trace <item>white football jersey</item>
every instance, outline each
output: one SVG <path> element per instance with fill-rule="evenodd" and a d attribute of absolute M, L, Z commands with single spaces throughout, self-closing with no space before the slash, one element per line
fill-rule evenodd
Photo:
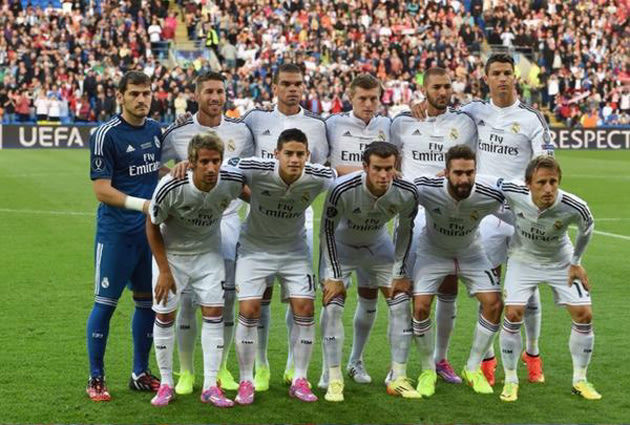
<path fill-rule="evenodd" d="M 386 225 L 393 217 L 399 217 L 395 242 L 395 260 L 393 266 L 393 277 L 398 278 L 407 275 L 404 267 L 411 243 L 414 219 L 417 212 L 418 200 L 417 192 L 413 184 L 401 179 L 394 180 L 386 193 L 379 197 L 374 196 L 366 186 L 366 172 L 358 171 L 339 178 L 329 192 L 323 211 L 320 232 L 320 243 L 326 278 L 342 279 L 342 272 L 337 253 L 337 242 L 351 246 L 369 246 L 376 243 L 383 238 L 389 238 Z"/>
<path fill-rule="evenodd" d="M 477 175 L 475 183 L 468 198 L 458 201 L 453 198 L 448 191 L 448 180 L 444 177 L 435 178 L 425 177 L 420 177 L 414 180 L 419 194 L 419 203 L 425 208 L 426 224 L 420 233 L 419 245 L 429 245 L 437 254 L 455 257 L 465 252 L 478 251 L 483 252 L 479 228 L 480 221 L 486 216 L 499 211 L 505 199 L 501 191 L 496 188 L 496 178 Z"/>
<path fill-rule="evenodd" d="M 586 247 L 586 243 L 582 244 L 576 243 L 575 252 L 568 234 L 568 226 L 572 224 L 576 225 L 578 229 L 577 241 L 585 237 L 589 237 L 594 225 L 594 221 L 586 202 L 576 196 L 563 191 L 559 190 L 555 204 L 541 212 L 533 202 L 527 186 L 512 182 L 503 182 L 501 189 L 504 194 L 514 218 L 515 231 L 510 241 L 508 253 L 511 258 L 532 264 L 554 265 L 565 264 L 570 261 L 575 264 L 579 264 L 580 259 Z"/>
<path fill-rule="evenodd" d="M 390 118 L 378 115 L 373 117 L 368 124 L 359 118 L 355 116 L 353 112 L 347 112 L 332 115 L 326 119 L 326 126 L 329 144 L 330 144 L 330 161 L 331 167 L 335 168 L 340 165 L 351 166 L 362 166 L 362 154 L 366 146 L 374 141 L 386 142 L 390 142 Z"/>
<path fill-rule="evenodd" d="M 326 126 L 322 118 L 300 107 L 300 112 L 294 115 L 287 116 L 280 112 L 276 106 L 272 111 L 257 109 L 251 110 L 240 120 L 247 125 L 253 134 L 255 145 L 255 151 L 254 155 L 263 159 L 274 159 L 274 153 L 280 133 L 285 129 L 298 128 L 306 134 L 308 142 L 308 147 L 311 154 L 309 161 L 312 163 L 323 164 L 327 161 L 329 150 L 326 132 Z"/>
<path fill-rule="evenodd" d="M 188 146 L 190 141 L 195 135 L 206 132 L 210 130 L 217 133 L 224 143 L 224 164 L 230 157 L 248 157 L 254 154 L 254 143 L 252 134 L 248 127 L 243 123 L 233 119 L 223 116 L 220 125 L 213 127 L 209 127 L 201 125 L 198 120 L 198 114 L 195 114 L 181 125 L 173 124 L 165 131 L 162 144 L 162 155 L 161 160 L 163 165 L 171 160 L 178 162 L 188 159 Z M 236 199 L 226 211 L 225 215 L 236 214 L 242 204 L 242 200 Z"/>
<path fill-rule="evenodd" d="M 503 108 L 497 106 L 491 101 L 474 101 L 464 106 L 460 109 L 473 117 L 477 126 L 478 137 L 477 148 L 477 171 L 482 174 L 523 181 L 527 164 L 535 157 L 541 155 L 553 155 L 553 148 L 548 127 L 543 116 L 533 108 L 517 100 L 513 105 Z"/>
<path fill-rule="evenodd" d="M 220 169 L 218 180 L 214 188 L 208 192 L 201 191 L 193 184 L 193 171 L 188 171 L 186 178 L 182 179 L 176 179 L 171 175 L 164 176 L 157 185 L 150 203 L 149 212 L 152 223 L 159 224 L 167 252 L 171 254 L 182 255 L 193 255 L 211 252 L 221 253 L 221 238 L 220 225 L 222 216 L 232 201 L 241 194 L 245 179 L 239 170 L 229 166 L 225 166 Z"/>
<path fill-rule="evenodd" d="M 320 193 L 328 190 L 333 183 L 336 175 L 333 169 L 317 164 L 306 164 L 305 168 L 301 177 L 290 185 L 286 184 L 279 175 L 279 164 L 277 160 L 268 160 L 257 158 L 240 159 L 234 158 L 229 162 L 240 169 L 251 191 L 250 210 L 246 221 L 241 229 L 240 242 L 247 242 L 249 246 L 264 252 L 285 252 L 299 248 L 306 242 L 305 219 L 305 211 Z"/>
<path fill-rule="evenodd" d="M 438 173 L 444 170 L 446 152 L 453 146 L 461 144 L 469 145 L 474 151 L 476 145 L 477 131 L 474 119 L 462 112 L 449 108 L 446 112 L 435 117 L 429 117 L 423 120 L 414 119 L 409 112 L 401 113 L 394 118 L 390 129 L 391 141 L 399 148 L 401 156 L 401 170 L 404 177 L 414 179 L 422 176 L 433 177 Z"/>

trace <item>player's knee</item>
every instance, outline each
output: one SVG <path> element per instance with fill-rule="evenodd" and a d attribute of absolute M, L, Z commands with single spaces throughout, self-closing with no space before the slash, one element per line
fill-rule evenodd
<path fill-rule="evenodd" d="M 205 317 L 219 317 L 223 315 L 223 308 L 221 307 L 211 307 L 201 306 L 202 314 Z"/>
<path fill-rule="evenodd" d="M 160 322 L 164 324 L 170 324 L 174 322 L 176 314 L 173 310 L 173 312 L 165 313 L 156 313 L 155 318 Z"/>
<path fill-rule="evenodd" d="M 524 308 L 520 306 L 507 306 L 505 310 L 505 317 L 509 322 L 516 323 L 520 322 L 523 320 L 524 312 Z"/>
<path fill-rule="evenodd" d="M 310 317 L 314 315 L 314 304 L 313 300 L 307 299 L 291 299 L 291 307 L 294 315 Z"/>
<path fill-rule="evenodd" d="M 260 317 L 260 300 L 256 301 L 252 301 L 240 302 L 239 307 L 239 315 L 249 319 L 256 319 Z"/>
<path fill-rule="evenodd" d="M 376 299 L 378 296 L 378 288 L 359 287 L 358 289 L 358 293 L 361 298 L 368 299 Z"/>
<path fill-rule="evenodd" d="M 592 322 L 592 311 L 590 307 L 583 307 L 581 308 L 574 308 L 571 313 L 572 319 L 575 323 L 586 324 Z"/>
<path fill-rule="evenodd" d="M 424 320 L 429 317 L 431 308 L 431 303 L 429 299 L 429 301 L 423 300 L 418 301 L 414 301 L 414 308 L 413 306 L 414 314 L 414 318 L 417 320 Z"/>
<path fill-rule="evenodd" d="M 482 307 L 484 317 L 494 323 L 498 323 L 503 309 L 503 303 L 500 296 L 498 295 L 495 297 L 489 297 Z"/>

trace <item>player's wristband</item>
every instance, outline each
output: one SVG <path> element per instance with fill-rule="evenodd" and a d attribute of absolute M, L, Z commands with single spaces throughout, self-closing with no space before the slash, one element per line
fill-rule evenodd
<path fill-rule="evenodd" d="M 144 204 L 146 200 L 145 199 L 131 196 L 126 196 L 124 203 L 124 207 L 127 209 L 134 210 L 142 212 L 144 212 Z"/>

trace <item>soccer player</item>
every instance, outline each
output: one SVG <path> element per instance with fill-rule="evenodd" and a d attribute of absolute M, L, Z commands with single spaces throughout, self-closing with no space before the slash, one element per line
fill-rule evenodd
<path fill-rule="evenodd" d="M 366 147 L 362 154 L 364 170 L 351 173 L 338 179 L 330 190 L 323 210 L 320 234 L 321 255 L 320 272 L 324 295 L 324 311 L 322 317 L 322 337 L 329 377 L 325 399 L 334 402 L 344 401 L 343 391 L 344 387 L 341 365 L 344 334 L 342 319 L 345 299 L 345 284 L 353 271 L 362 270 L 363 287 L 380 289 L 386 298 L 389 309 L 389 324 L 388 329 L 393 375 L 387 389 L 388 393 L 408 398 L 421 398 L 410 384 L 406 374 L 406 366 L 411 336 L 409 298 L 410 282 L 406 272 L 405 262 L 411 242 L 414 218 L 416 214 L 418 201 L 416 189 L 412 183 L 395 178 L 399 151 L 392 144 L 384 142 L 373 142 Z M 385 225 L 397 215 L 399 219 L 395 237 L 395 248 Z"/>
<path fill-rule="evenodd" d="M 413 180 L 419 177 L 436 177 L 444 172 L 445 155 L 449 148 L 459 144 L 465 144 L 474 150 L 477 139 L 477 130 L 474 120 L 468 115 L 449 106 L 453 91 L 450 77 L 445 69 L 438 67 L 431 67 L 425 73 L 421 90 L 426 100 L 426 116 L 421 120 L 415 118 L 408 112 L 401 113 L 394 118 L 390 130 L 392 142 L 401 150 L 401 170 L 403 177 Z M 450 364 L 447 355 L 451 332 L 454 326 L 456 314 L 456 295 L 443 293 L 438 291 L 435 316 L 436 328 L 436 341 L 435 350 L 436 371 L 446 382 L 458 384 L 462 382 Z M 415 232 L 419 232 L 425 225 L 425 214 L 421 208 L 416 217 L 414 226 Z M 414 267 L 417 238 L 413 238 L 407 267 L 411 272 Z M 457 276 L 448 276 L 442 286 L 450 288 L 457 285 Z"/>
<path fill-rule="evenodd" d="M 506 310 L 500 337 L 501 353 L 505 374 L 505 383 L 500 398 L 507 402 L 517 401 L 518 395 L 517 366 L 522 348 L 520 332 L 527 303 L 533 293 L 542 282 L 548 283 L 552 290 L 556 304 L 565 306 L 573 322 L 569 342 L 569 346 L 573 364 L 573 393 L 590 400 L 598 400 L 602 397 L 586 378 L 587 369 L 590 362 L 594 344 L 590 290 L 591 285 L 581 261 L 591 236 L 594 225 L 593 218 L 586 203 L 574 195 L 558 189 L 562 175 L 558 162 L 550 156 L 538 156 L 527 165 L 525 176 L 525 185 L 505 181 L 501 187 L 515 220 L 515 232 L 510 242 L 507 272 L 505 279 L 505 298 Z M 574 224 L 578 229 L 574 248 L 568 235 L 568 226 Z"/>
<path fill-rule="evenodd" d="M 360 74 L 351 81 L 349 88 L 349 98 L 353 108 L 350 112 L 335 114 L 326 119 L 326 127 L 330 149 L 330 164 L 340 176 L 363 169 L 363 152 L 367 145 L 374 141 L 389 142 L 389 132 L 391 120 L 387 117 L 376 114 L 380 106 L 380 99 L 382 91 L 381 81 L 369 74 Z M 372 379 L 366 370 L 363 360 L 363 353 L 376 317 L 378 297 L 378 288 L 369 286 L 368 277 L 364 276 L 360 267 L 357 271 L 358 283 L 358 300 L 353 322 L 354 333 L 351 353 L 346 369 L 349 376 L 357 383 L 370 383 Z M 319 384 L 319 388 L 327 388 L 328 380 L 328 368 L 324 365 Z"/>
<path fill-rule="evenodd" d="M 476 163 L 475 154 L 469 146 L 457 145 L 447 151 L 445 161 L 446 165 L 445 176 L 439 178 L 419 177 L 415 181 L 419 194 L 420 204 L 425 208 L 426 224 L 419 235 L 414 274 L 414 307 L 413 330 L 420 354 L 422 372 L 418 380 L 417 390 L 424 398 L 434 395 L 437 376 L 434 354 L 434 337 L 430 314 L 432 300 L 446 276 L 457 275 L 467 287 L 469 295 L 476 297 L 481 305 L 479 316 L 468 361 L 462 372 L 462 377 L 477 393 L 488 394 L 493 392 L 480 367 L 483 356 L 498 331 L 502 307 L 500 285 L 486 256 L 479 231 L 479 221 L 489 214 L 497 214 L 504 202 L 503 194 L 495 188 L 491 180 L 476 176 Z"/>
<path fill-rule="evenodd" d="M 250 212 L 240 234 L 236 266 L 236 286 L 239 302 L 239 313 L 235 336 L 235 344 L 240 368 L 240 385 L 235 401 L 241 405 L 251 404 L 254 400 L 253 370 L 258 344 L 258 334 L 257 329 L 261 314 L 261 302 L 269 278 L 278 277 L 289 299 L 295 325 L 293 331 L 294 374 L 289 394 L 305 402 L 317 401 L 317 397 L 311 391 L 307 378 L 307 371 L 311 356 L 315 329 L 314 313 L 315 279 L 312 270 L 312 259 L 306 240 L 305 211 L 318 195 L 328 189 L 334 181 L 335 173 L 331 168 L 306 163 L 309 154 L 307 136 L 300 129 L 287 129 L 280 134 L 275 152 L 276 159 L 268 160 L 254 158 L 245 160 L 231 159 L 230 164 L 235 165 L 241 170 L 251 191 Z"/>
<path fill-rule="evenodd" d="M 161 127 L 156 121 L 147 118 L 152 96 L 150 78 L 142 72 L 130 71 L 121 78 L 117 93 L 117 99 L 123 112 L 98 127 L 90 138 L 91 177 L 95 194 L 100 203 L 98 207 L 95 246 L 95 302 L 87 323 L 87 344 L 90 367 L 90 378 L 85 391 L 93 401 L 109 401 L 111 397 L 105 382 L 104 358 L 109 330 L 109 323 L 124 288 L 128 283 L 133 293 L 135 308 L 132 320 L 133 349 L 133 367 L 129 385 L 130 389 L 144 391 L 158 391 L 160 381 L 150 373 L 148 366 L 152 337 L 154 314 L 151 308 L 151 255 L 144 228 L 144 223 L 150 197 L 157 183 L 161 149 Z"/>
<path fill-rule="evenodd" d="M 154 338 L 156 357 L 161 376 L 161 385 L 151 404 L 159 407 L 168 405 L 175 395 L 172 372 L 173 350 L 175 343 L 175 314 L 182 291 L 189 287 L 194 294 L 203 314 L 202 337 L 202 346 L 204 362 L 204 380 L 201 401 L 220 407 L 231 407 L 233 402 L 225 397 L 216 380 L 224 344 L 224 334 L 223 317 L 225 272 L 221 242 L 220 223 L 225 210 L 242 193 L 244 178 L 239 171 L 231 167 L 221 167 L 224 149 L 223 143 L 217 134 L 213 132 L 195 135 L 189 143 L 188 158 L 191 169 L 182 180 L 167 174 L 159 183 L 152 198 L 146 225 L 147 237 L 160 272 L 154 282 L 154 296 L 153 309 L 156 313 L 154 328 Z"/>
<path fill-rule="evenodd" d="M 323 119 L 300 106 L 300 101 L 303 95 L 304 85 L 304 76 L 299 66 L 288 63 L 279 66 L 273 77 L 272 89 L 277 99 L 277 104 L 272 111 L 255 109 L 247 113 L 242 119 L 252 131 L 255 144 L 255 155 L 263 159 L 273 159 L 279 134 L 286 129 L 299 128 L 304 132 L 308 140 L 309 148 L 311 152 L 309 162 L 316 164 L 323 164 L 327 161 L 329 150 L 326 132 L 326 126 Z M 259 326 L 259 344 L 256 359 L 256 370 L 255 385 L 257 391 L 266 391 L 269 387 L 270 372 L 267 354 L 270 320 L 270 305 L 273 287 L 273 280 L 268 280 L 269 289 L 265 293 L 263 298 Z M 313 224 L 313 212 L 311 207 L 306 210 L 306 225 L 309 250 L 312 252 Z M 284 375 L 284 381 L 290 384 L 292 380 L 293 362 L 290 348 Z M 286 321 L 289 337 L 289 348 L 294 345 L 292 341 L 293 317 L 289 307 L 286 312 Z"/>
<path fill-rule="evenodd" d="M 212 130 L 224 141 L 224 156 L 226 160 L 232 157 L 247 157 L 252 155 L 254 151 L 253 137 L 247 126 L 243 123 L 224 116 L 223 112 L 226 101 L 225 77 L 215 72 L 207 72 L 199 75 L 195 81 L 195 97 L 199 107 L 198 112 L 180 124 L 174 124 L 165 131 L 164 136 L 162 159 L 163 165 L 172 159 L 176 162 L 185 161 L 188 157 L 188 144 L 194 135 Z M 235 291 L 234 290 L 234 275 L 235 253 L 240 225 L 238 212 L 242 204 L 241 200 L 234 200 L 225 211 L 221 224 L 222 243 L 225 266 L 225 287 L 224 326 L 224 350 L 218 377 L 224 390 L 236 390 L 238 385 L 227 368 L 227 360 L 233 337 Z M 196 307 L 193 301 L 194 297 L 191 290 L 185 289 L 181 295 L 176 324 L 180 365 L 180 375 L 175 390 L 178 395 L 193 393 L 194 375 L 194 350 L 197 333 Z"/>
<path fill-rule="evenodd" d="M 553 155 L 548 126 L 540 113 L 517 98 L 515 86 L 516 82 L 514 61 L 511 56 L 504 54 L 495 54 L 489 58 L 485 65 L 485 80 L 490 90 L 490 101 L 473 101 L 460 109 L 471 115 L 477 125 L 478 135 L 477 149 L 478 169 L 480 174 L 505 178 L 509 180 L 521 180 L 524 173 L 525 168 L 532 158 L 542 154 Z M 544 382 L 544 377 L 538 344 L 541 322 L 541 310 L 539 293 L 536 289 L 529 302 L 524 316 L 527 343 L 523 358 L 527 365 L 530 382 Z M 485 249 L 496 275 L 501 276 L 501 264 L 505 263 L 507 256 L 507 244 L 513 232 L 513 227 L 493 215 L 482 221 L 480 228 Z M 491 385 L 496 381 L 494 375 L 497 364 L 492 345 L 482 364 L 482 369 Z M 446 293 L 456 294 L 457 287 L 453 285 L 441 289 Z M 453 329 L 445 326 L 444 330 Z"/>

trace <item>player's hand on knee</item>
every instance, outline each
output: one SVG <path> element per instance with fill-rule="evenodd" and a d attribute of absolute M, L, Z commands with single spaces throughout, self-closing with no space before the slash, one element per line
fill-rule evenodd
<path fill-rule="evenodd" d="M 335 298 L 340 296 L 345 297 L 346 293 L 344 282 L 340 281 L 328 279 L 324 281 L 323 290 L 323 305 L 325 306 L 331 301 Z"/>
<path fill-rule="evenodd" d="M 425 99 L 424 101 L 415 103 L 409 105 L 411 110 L 411 113 L 414 118 L 422 121 L 423 120 L 427 118 L 427 102 Z"/>
<path fill-rule="evenodd" d="M 185 178 L 187 171 L 190 167 L 190 164 L 188 160 L 185 160 L 178 163 L 171 169 L 170 174 L 176 178 L 177 179 L 181 179 Z"/>
<path fill-rule="evenodd" d="M 155 289 L 155 300 L 157 304 L 161 303 L 164 305 L 166 305 L 168 298 L 168 292 L 170 291 L 174 294 L 176 294 L 176 285 L 173 277 L 171 271 L 167 272 L 160 272 L 158 278 L 157 283 Z"/>
<path fill-rule="evenodd" d="M 403 278 L 398 278 L 392 279 L 391 292 L 392 297 L 399 293 L 405 293 L 410 295 L 411 289 L 411 283 L 410 279 L 406 277 L 401 277 Z"/>
<path fill-rule="evenodd" d="M 570 288 L 573 285 L 575 280 L 579 280 L 587 291 L 590 291 L 590 286 L 586 270 L 580 265 L 576 265 L 574 264 L 570 266 L 569 271 L 568 283 Z"/>

